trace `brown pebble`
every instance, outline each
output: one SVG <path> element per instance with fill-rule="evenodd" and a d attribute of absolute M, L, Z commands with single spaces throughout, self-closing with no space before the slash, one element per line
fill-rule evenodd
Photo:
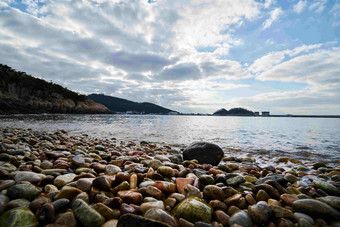
<path fill-rule="evenodd" d="M 271 185 L 267 184 L 260 184 L 255 187 L 255 191 L 258 191 L 262 189 L 263 190 L 268 193 L 268 195 L 272 198 L 276 199 L 280 199 L 280 195 L 279 191 L 272 187 Z"/>
<path fill-rule="evenodd" d="M 161 190 L 160 190 L 157 188 L 153 186 L 150 185 L 146 187 L 146 192 L 145 190 L 146 195 L 153 197 L 159 200 L 163 200 L 164 199 L 164 195 Z"/>
<path fill-rule="evenodd" d="M 282 204 L 278 201 L 274 199 L 268 199 L 267 203 L 269 204 L 267 205 L 273 205 L 282 207 Z"/>
<path fill-rule="evenodd" d="M 226 212 L 227 210 L 227 206 L 224 202 L 217 200 L 211 200 L 209 203 L 210 206 L 215 210 L 221 210 Z"/>
<path fill-rule="evenodd" d="M 256 204 L 256 200 L 254 198 L 251 194 L 247 194 L 245 197 L 245 200 L 251 205 L 252 205 Z"/>
<path fill-rule="evenodd" d="M 192 223 L 182 218 L 180 218 L 179 221 L 180 227 L 193 227 L 196 226 Z"/>
<path fill-rule="evenodd" d="M 284 218 L 280 218 L 278 221 L 278 227 L 293 227 L 295 226 L 293 222 L 289 220 Z"/>
<path fill-rule="evenodd" d="M 224 226 L 228 226 L 228 224 L 230 216 L 221 210 L 217 210 L 214 212 L 215 220 L 220 223 Z"/>
<path fill-rule="evenodd" d="M 124 202 L 128 203 L 139 204 L 143 201 L 143 197 L 141 193 L 128 190 L 122 190 L 117 193 L 118 197 L 120 197 Z"/>
<path fill-rule="evenodd" d="M 116 179 L 116 183 L 118 183 L 118 184 L 124 181 L 125 181 L 129 182 L 130 178 L 130 174 L 126 172 L 119 172 L 118 174 L 117 172 Z"/>
<path fill-rule="evenodd" d="M 290 206 L 292 206 L 293 202 L 299 199 L 295 194 L 283 194 L 279 197 L 283 200 L 283 202 L 286 204 Z"/>
<path fill-rule="evenodd" d="M 242 194 L 238 193 L 236 194 L 235 194 L 232 196 L 224 200 L 225 203 L 230 206 L 230 205 L 234 205 L 238 203 L 239 200 L 242 196 Z"/>
<path fill-rule="evenodd" d="M 156 181 L 153 186 L 154 186 L 159 189 L 163 192 L 170 193 L 176 192 L 176 187 L 174 183 L 163 181 Z"/>
<path fill-rule="evenodd" d="M 256 198 L 256 201 L 268 201 L 266 200 L 270 199 L 270 197 L 267 193 L 267 192 L 261 189 L 259 190 L 258 191 L 255 198 Z"/>
<path fill-rule="evenodd" d="M 92 173 L 83 173 L 79 175 L 77 175 L 74 179 L 74 181 L 76 181 L 82 178 L 95 178 L 96 176 Z"/>
<path fill-rule="evenodd" d="M 62 214 L 56 219 L 55 224 L 57 224 L 61 226 L 70 227 L 76 227 L 77 225 L 77 221 L 72 211 L 68 211 L 68 212 Z"/>
<path fill-rule="evenodd" d="M 138 179 L 137 174 L 133 173 L 133 175 L 132 173 L 129 180 L 130 188 L 130 189 L 134 189 L 137 188 Z"/>
<path fill-rule="evenodd" d="M 193 185 L 194 181 L 194 179 L 190 178 L 176 178 L 175 183 L 176 183 L 177 191 L 180 193 L 182 193 L 183 189 L 184 186 L 189 185 L 187 184 Z"/>
<path fill-rule="evenodd" d="M 236 213 L 240 211 L 241 211 L 241 209 L 233 205 L 229 207 L 227 211 L 227 213 L 230 217 L 231 216 Z"/>

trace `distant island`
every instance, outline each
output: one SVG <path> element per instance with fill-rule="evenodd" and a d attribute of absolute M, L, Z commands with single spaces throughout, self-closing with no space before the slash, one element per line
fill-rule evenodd
<path fill-rule="evenodd" d="M 233 108 L 229 110 L 229 111 L 223 108 L 222 108 L 213 113 L 214 116 L 255 116 L 255 113 L 252 111 L 242 108 Z"/>
<path fill-rule="evenodd" d="M 6 65 L 0 64 L 0 114 L 22 114 L 45 113 L 61 113 L 84 114 L 102 114 L 113 113 L 103 105 L 95 102 L 93 100 L 87 99 L 85 95 L 82 95 L 67 89 L 57 84 L 50 82 L 28 75 L 24 72 L 19 72 Z"/>
<path fill-rule="evenodd" d="M 152 103 L 146 102 L 139 103 L 120 98 L 109 96 L 102 94 L 92 94 L 88 96 L 87 97 L 87 98 L 95 101 L 95 102 L 103 104 L 113 112 L 119 113 L 142 114 L 152 114 L 150 113 L 159 114 L 167 114 L 176 113 L 178 112 L 163 107 Z"/>

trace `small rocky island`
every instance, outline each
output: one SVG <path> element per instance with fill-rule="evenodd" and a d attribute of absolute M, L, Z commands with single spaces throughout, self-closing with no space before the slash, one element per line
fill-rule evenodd
<path fill-rule="evenodd" d="M 86 98 L 87 97 L 67 89 L 57 84 L 33 77 L 23 72 L 18 72 L 9 67 L 10 66 L 0 64 L 0 114 L 21 114 L 44 113 L 61 113 L 84 114 L 94 114 L 113 113 L 103 105 Z"/>
<path fill-rule="evenodd" d="M 255 113 L 252 111 L 248 110 L 244 108 L 233 108 L 229 110 L 229 111 L 223 108 L 219 110 L 218 110 L 212 114 L 215 116 L 255 116 Z"/>
<path fill-rule="evenodd" d="M 118 141 L 114 138 L 108 139 L 92 138 L 86 135 L 69 135 L 65 130 L 52 133 L 33 131 L 29 129 L 2 128 L 0 132 L 0 226 L 45 226 L 49 227 L 64 226 L 70 227 L 81 226 L 93 227 L 129 226 L 192 227 L 196 226 L 217 227 L 228 226 L 237 227 L 266 226 L 271 227 L 336 226 L 340 226 L 340 166 L 331 163 L 315 162 L 294 159 L 289 157 L 271 157 L 261 153 L 259 156 L 248 154 L 242 156 L 242 151 L 220 149 L 219 145 L 199 142 L 179 149 L 165 144 L 156 144 L 143 141 L 138 142 Z M 266 160 L 271 160 L 274 164 L 266 164 Z"/>

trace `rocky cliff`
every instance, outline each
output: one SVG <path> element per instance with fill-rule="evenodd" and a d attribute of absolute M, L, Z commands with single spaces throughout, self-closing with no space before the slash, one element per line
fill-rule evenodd
<path fill-rule="evenodd" d="M 79 113 L 84 114 L 93 113 L 113 113 L 103 105 L 95 102 L 91 100 L 87 100 L 85 96 L 69 90 L 57 84 L 33 77 L 23 72 L 17 72 L 8 66 L 0 64 L 0 114 L 38 113 Z"/>

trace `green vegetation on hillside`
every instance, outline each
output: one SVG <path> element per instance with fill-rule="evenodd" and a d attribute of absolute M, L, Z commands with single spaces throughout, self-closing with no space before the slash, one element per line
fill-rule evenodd
<path fill-rule="evenodd" d="M 115 112 L 120 112 L 133 111 L 145 113 L 159 113 L 166 114 L 170 112 L 172 112 L 172 110 L 147 102 L 139 103 L 115 97 L 103 95 L 104 94 L 92 94 L 88 96 L 87 97 L 87 98 L 104 105 L 112 111 Z"/>
<path fill-rule="evenodd" d="M 34 91 L 39 91 L 39 98 L 44 99 L 48 99 L 52 93 L 60 94 L 64 99 L 71 99 L 75 101 L 85 101 L 86 97 L 85 95 L 78 94 L 78 93 L 70 90 L 52 82 L 48 82 L 42 79 L 36 78 L 30 75 L 28 75 L 24 72 L 19 72 L 6 65 L 0 64 L 0 91 L 3 93 L 11 92 L 9 90 L 8 84 L 14 84 L 18 87 L 23 88 Z"/>
<path fill-rule="evenodd" d="M 48 82 L 44 80 L 28 75 L 24 72 L 19 72 L 6 65 L 0 64 L 0 114 L 27 114 L 50 113 L 60 113 L 83 114 L 107 114 L 112 113 L 108 108 L 91 100 L 87 100 L 85 95 L 82 95 L 61 86 L 52 82 Z"/>
<path fill-rule="evenodd" d="M 212 114 L 214 115 L 223 116 L 229 116 L 227 115 L 236 116 L 253 116 L 255 115 L 254 112 L 243 108 L 233 108 L 229 110 L 229 111 L 223 108 L 219 110 L 218 110 Z"/>

